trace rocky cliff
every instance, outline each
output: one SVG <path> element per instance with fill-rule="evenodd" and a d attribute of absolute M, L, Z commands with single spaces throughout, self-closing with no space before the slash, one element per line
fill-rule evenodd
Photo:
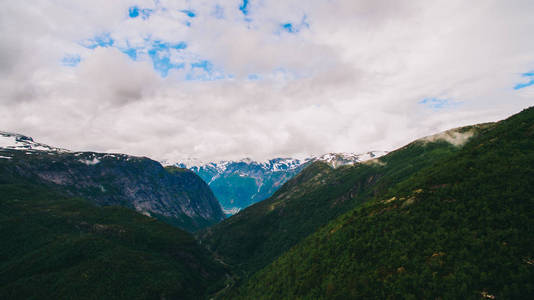
<path fill-rule="evenodd" d="M 118 154 L 109 154 L 89 152 L 74 152 L 33 143 L 33 139 L 20 135 L 0 133 L 3 142 L 0 149 L 0 166 L 6 174 L 22 177 L 56 186 L 69 194 L 86 198 L 99 205 L 117 205 L 129 207 L 143 214 L 163 219 L 169 223 L 191 231 L 213 224 L 223 219 L 221 207 L 207 184 L 193 172 L 185 169 L 170 167 L 165 168 L 157 162 L 147 158 Z M 10 138 L 14 143 L 8 143 Z M 39 145 L 37 149 L 32 144 Z"/>

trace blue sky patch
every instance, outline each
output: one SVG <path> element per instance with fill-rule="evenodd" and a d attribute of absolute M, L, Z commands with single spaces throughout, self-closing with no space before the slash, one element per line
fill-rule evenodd
<path fill-rule="evenodd" d="M 148 54 L 152 61 L 154 69 L 159 72 L 162 77 L 166 77 L 170 69 L 180 69 L 185 68 L 185 63 L 175 63 L 171 62 L 169 50 L 172 49 L 178 50 L 182 50 L 187 48 L 187 44 L 185 42 L 173 43 L 157 41 L 154 41 L 152 45 L 151 49 L 148 50 Z"/>
<path fill-rule="evenodd" d="M 135 48 L 127 48 L 125 49 L 120 49 L 121 51 L 122 52 L 129 56 L 133 61 L 137 60 L 137 49 Z"/>
<path fill-rule="evenodd" d="M 286 23 L 281 25 L 283 29 L 284 30 L 290 33 L 293 33 L 298 32 L 297 28 L 293 26 L 294 25 L 290 23 Z"/>
<path fill-rule="evenodd" d="M 117 47 L 120 51 L 129 56 L 133 61 L 137 61 L 138 57 L 138 54 L 142 53 L 144 49 L 143 47 L 133 47 L 131 46 L 129 41 L 127 39 L 126 42 L 126 47 Z"/>
<path fill-rule="evenodd" d="M 301 20 L 299 24 L 295 24 L 290 22 L 284 23 L 280 25 L 282 31 L 284 31 L 290 33 L 297 33 L 301 31 L 301 30 L 305 28 L 309 28 L 310 24 L 306 21 L 307 17 L 308 16 L 304 15 Z"/>
<path fill-rule="evenodd" d="M 533 79 L 528 82 L 524 83 L 520 83 L 514 86 L 514 90 L 518 90 L 524 88 L 534 85 L 534 79 Z"/>
<path fill-rule="evenodd" d="M 181 10 L 181 12 L 185 14 L 189 17 L 191 18 L 195 18 L 196 17 L 196 13 L 194 11 L 190 10 Z"/>
<path fill-rule="evenodd" d="M 215 18 L 220 19 L 224 19 L 224 8 L 221 6 L 217 4 L 214 9 L 213 13 L 212 14 Z"/>
<path fill-rule="evenodd" d="M 131 18 L 135 18 L 139 16 L 139 8 L 136 6 L 134 6 L 129 8 L 129 17 Z"/>
<path fill-rule="evenodd" d="M 166 78 L 171 70 L 181 70 L 178 74 L 183 75 L 185 80 L 193 80 L 208 81 L 234 78 L 235 76 L 225 73 L 222 69 L 215 67 L 212 62 L 187 51 L 189 45 L 185 41 L 171 42 L 159 39 L 153 39 L 151 34 L 144 36 L 142 44 L 130 45 L 128 39 L 121 41 L 115 41 L 112 37 L 112 33 L 108 32 L 104 32 L 93 37 L 79 42 L 81 46 L 90 49 L 113 47 L 129 57 L 133 61 L 146 61 L 151 62 L 154 71 L 162 77 Z M 137 18 L 148 19 L 154 12 L 164 9 L 156 5 L 156 9 L 144 9 L 136 5 L 128 8 L 127 13 L 127 18 L 135 19 Z M 182 18 L 181 22 L 187 26 L 191 26 L 192 19 L 198 17 L 198 12 L 193 9 L 182 9 L 174 11 L 185 14 L 186 18 Z M 82 57 L 73 55 L 66 55 L 61 61 L 61 65 L 74 67 L 80 63 Z M 248 18 L 250 4 L 249 0 L 243 0 L 239 5 L 239 9 L 245 16 L 246 21 Z M 218 18 L 224 18 L 224 8 L 220 5 L 214 5 L 214 10 L 211 15 Z M 259 76 L 255 74 L 248 77 L 251 80 L 260 80 Z"/>
<path fill-rule="evenodd" d="M 239 9 L 246 17 L 249 13 L 249 0 L 243 0 L 242 4 L 240 4 Z"/>
<path fill-rule="evenodd" d="M 104 47 L 104 48 L 113 46 L 115 41 L 111 38 L 109 33 L 105 33 L 100 35 L 94 37 L 94 38 L 83 41 L 80 44 L 85 47 L 89 49 L 94 49 L 98 47 Z"/>
<path fill-rule="evenodd" d="M 439 110 L 456 106 L 462 103 L 460 102 L 452 101 L 448 99 L 436 98 L 424 98 L 418 102 L 419 104 L 424 105 L 434 110 Z"/>
<path fill-rule="evenodd" d="M 202 69 L 207 72 L 211 72 L 213 69 L 213 65 L 210 61 L 204 60 L 190 64 L 192 69 L 199 68 L 197 69 Z"/>
<path fill-rule="evenodd" d="M 247 78 L 248 78 L 248 80 L 254 81 L 256 80 L 260 80 L 260 76 L 257 74 L 249 74 Z"/>
<path fill-rule="evenodd" d="M 149 17 L 153 12 L 153 10 L 149 9 L 142 9 L 141 11 L 141 15 L 142 19 L 148 19 Z"/>
<path fill-rule="evenodd" d="M 70 67 L 74 67 L 78 65 L 81 61 L 81 59 L 80 55 L 76 54 L 70 54 L 66 55 L 62 58 L 61 63 L 64 66 Z"/>
<path fill-rule="evenodd" d="M 153 64 L 153 68 L 158 72 L 159 72 L 162 77 L 166 77 L 168 74 L 169 70 L 174 69 L 181 69 L 185 68 L 185 63 L 174 63 L 170 61 L 170 57 L 166 55 L 164 56 L 158 55 L 157 52 L 153 52 L 151 49 L 149 52 L 149 56 L 151 57 Z"/>
<path fill-rule="evenodd" d="M 140 9 L 140 8 L 136 6 L 133 6 L 129 8 L 128 13 L 129 17 L 132 18 L 136 18 L 140 16 L 141 16 L 141 18 L 145 20 L 148 19 L 153 12 L 153 10 L 151 9 Z"/>
<path fill-rule="evenodd" d="M 516 84 L 514 87 L 514 90 L 518 90 L 521 89 L 534 85 L 534 79 L 532 79 L 528 81 L 528 82 Z M 529 78 L 534 77 L 534 70 L 532 71 L 521 74 L 522 77 L 526 77 Z"/>
<path fill-rule="evenodd" d="M 189 81 L 212 81 L 226 79 L 231 79 L 235 77 L 230 74 L 226 74 L 222 69 L 216 68 L 212 62 L 208 60 L 200 60 L 196 62 L 190 63 L 190 68 L 186 74 L 185 79 Z"/>
<path fill-rule="evenodd" d="M 162 42 L 158 40 L 155 40 L 152 45 L 152 49 L 156 51 L 163 51 L 171 49 L 181 50 L 187 48 L 187 43 L 183 42 L 173 43 L 166 42 Z"/>

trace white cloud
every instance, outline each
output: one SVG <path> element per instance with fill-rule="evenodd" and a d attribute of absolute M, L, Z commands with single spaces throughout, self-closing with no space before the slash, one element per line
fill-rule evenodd
<path fill-rule="evenodd" d="M 244 157 L 263 158 L 341 151 L 391 150 L 419 137 L 457 126 L 503 118 L 534 103 L 533 86 L 519 90 L 512 89 L 522 79 L 520 74 L 534 69 L 534 40 L 528 38 L 534 25 L 534 3 L 530 1 L 394 1 L 363 1 L 345 0 L 323 1 L 250 1 L 248 21 L 239 9 L 240 1 L 102 1 L 40 1 L 27 5 L 16 2 L 7 3 L 0 14 L 0 129 L 32 135 L 40 141 L 65 148 L 121 152 L 173 160 L 190 157 L 212 160 Z M 187 42 L 187 50 L 171 51 L 172 62 L 208 60 L 229 78 L 213 81 L 184 81 L 189 69 L 173 70 L 163 79 L 153 67 L 146 50 L 157 40 L 172 43 Z M 114 47 L 86 49 L 79 42 L 107 32 L 115 40 Z M 438 98 L 461 104 L 436 110 L 417 103 L 426 98 Z M 128 18 L 128 8 L 134 5 L 154 10 L 148 19 Z M 292 35 L 279 29 L 282 23 L 300 23 L 304 17 L 309 26 Z M 76 67 L 61 66 L 61 58 L 78 53 L 83 61 Z M 140 47 L 137 61 L 132 60 L 119 49 Z M 222 8 L 224 19 L 214 17 L 215 5 Z M 191 9 L 198 15 L 191 19 L 181 9 Z M 259 80 L 248 80 L 248 74 L 259 74 Z"/>

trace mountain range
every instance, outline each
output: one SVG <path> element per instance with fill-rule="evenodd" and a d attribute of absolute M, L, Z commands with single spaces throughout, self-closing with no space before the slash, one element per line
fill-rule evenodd
<path fill-rule="evenodd" d="M 220 223 L 197 233 L 203 245 L 233 267 L 234 275 L 231 285 L 218 293 L 220 299 L 510 299 L 531 299 L 534 295 L 534 287 L 531 280 L 534 276 L 534 107 L 502 121 L 458 128 L 420 139 L 377 159 L 354 165 L 334 169 L 322 162 L 315 162 L 289 181 L 270 198 L 249 207 Z"/>
<path fill-rule="evenodd" d="M 189 159 L 177 163 L 161 162 L 165 165 L 170 165 L 189 169 L 201 177 L 210 187 L 219 201 L 226 216 L 232 215 L 251 205 L 269 197 L 286 182 L 310 164 L 316 161 L 322 161 L 335 168 L 342 166 L 354 164 L 385 155 L 387 151 L 371 151 L 363 154 L 349 153 L 331 153 L 320 156 L 314 156 L 303 159 L 287 158 L 276 158 L 265 161 L 255 161 L 248 158 L 235 161 L 204 162 L 194 159 Z"/>
<path fill-rule="evenodd" d="M 32 138 L 23 135 L 4 132 L 0 132 L 0 166 L 4 174 L 23 177 L 60 188 L 70 195 L 83 197 L 100 206 L 119 205 L 131 208 L 141 213 L 159 218 L 187 230 L 192 231 L 219 222 L 223 217 L 223 213 L 215 197 L 207 185 L 191 171 L 174 167 L 165 168 L 157 162 L 147 158 L 118 154 L 87 152 L 74 152 L 34 142 Z"/>
<path fill-rule="evenodd" d="M 382 156 L 351 164 L 337 165 L 318 159 L 307 163 L 268 198 L 253 204 L 225 219 L 207 184 L 191 170 L 170 166 L 165 168 L 153 160 L 125 155 L 67 151 L 35 143 L 28 137 L 5 133 L 0 134 L 0 232 L 0 296 L 11 299 L 410 299 L 534 299 L 534 108 L 529 108 L 505 120 L 457 128 L 419 139 Z M 164 216 L 159 208 L 172 211 Z M 194 234 L 181 230 L 187 225 Z"/>

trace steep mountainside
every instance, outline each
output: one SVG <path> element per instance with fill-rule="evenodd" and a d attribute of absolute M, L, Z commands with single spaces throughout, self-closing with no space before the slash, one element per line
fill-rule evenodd
<path fill-rule="evenodd" d="M 122 207 L 99 207 L 84 199 L 70 197 L 48 185 L 37 184 L 30 180 L 2 172 L 0 174 L 0 271 L 0 294 L 2 299 L 201 299 L 209 293 L 212 285 L 223 281 L 226 272 L 222 266 L 211 259 L 209 254 L 188 233 L 157 220 Z"/>
<path fill-rule="evenodd" d="M 463 148 L 448 155 L 443 155 L 426 166 L 388 183 L 381 192 L 371 195 L 369 202 L 346 213 L 319 230 L 255 275 L 237 292 L 227 297 L 249 299 L 436 299 L 534 299 L 534 164 L 534 107 L 493 126 L 487 126 L 471 138 Z M 387 165 L 399 164 L 392 159 L 415 145 L 412 144 L 381 159 Z M 443 134 L 441 138 L 459 141 L 466 135 L 457 135 L 450 131 Z M 425 149 L 436 139 L 426 138 Z"/>
<path fill-rule="evenodd" d="M 207 182 L 213 191 L 227 215 L 235 214 L 242 209 L 269 197 L 288 180 L 297 174 L 305 167 L 315 161 L 322 161 L 334 167 L 353 164 L 384 155 L 387 152 L 379 151 L 374 151 L 363 154 L 345 153 L 336 153 L 326 154 L 322 156 L 303 159 L 277 158 L 264 162 L 259 162 L 248 159 L 237 161 L 225 161 L 205 163 L 194 161 L 188 161 L 175 164 L 177 166 L 190 169 Z"/>
<path fill-rule="evenodd" d="M 386 193 L 391 185 L 405 179 L 423 169 L 436 163 L 439 159 L 451 156 L 460 149 L 461 142 L 474 135 L 490 124 L 460 128 L 416 141 L 383 157 L 352 165 L 333 168 L 325 162 L 319 161 L 313 163 L 279 189 L 273 196 L 246 209 L 218 224 L 197 234 L 205 245 L 220 256 L 228 263 L 233 265 L 246 277 L 270 263 L 281 254 L 288 250 L 302 239 L 338 216 L 361 204 L 374 196 Z"/>
<path fill-rule="evenodd" d="M 14 176 L 20 176 L 43 183 L 60 187 L 70 194 L 86 198 L 99 205 L 119 205 L 129 207 L 145 214 L 154 216 L 185 229 L 192 231 L 220 221 L 224 217 L 221 208 L 209 187 L 195 174 L 189 170 L 169 167 L 165 169 L 157 162 L 146 158 L 117 154 L 108 154 L 88 152 L 72 152 L 36 143 L 30 138 L 20 135 L 5 133 L 0 133 L 0 172 Z"/>

